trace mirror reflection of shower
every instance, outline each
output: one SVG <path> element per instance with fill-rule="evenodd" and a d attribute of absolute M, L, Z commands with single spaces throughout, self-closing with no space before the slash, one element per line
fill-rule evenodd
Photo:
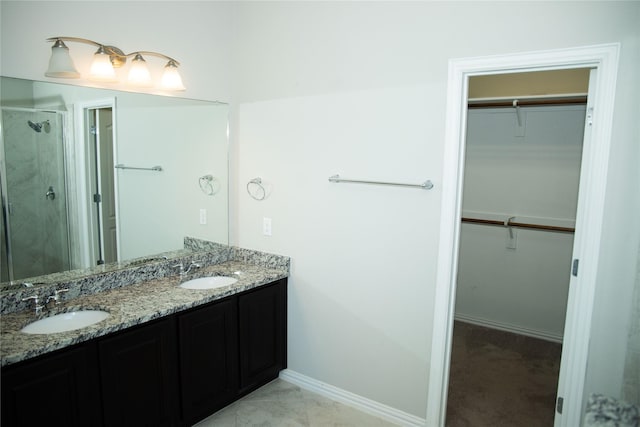
<path fill-rule="evenodd" d="M 3 107 L 0 122 L 0 172 L 2 208 L 1 231 L 2 246 L 0 272 L 2 281 L 19 280 L 68 269 L 70 260 L 65 173 L 64 142 L 64 112 L 22 108 Z"/>
<path fill-rule="evenodd" d="M 41 122 L 37 123 L 34 122 L 30 120 L 27 121 L 27 122 L 29 126 L 30 127 L 35 131 L 39 133 L 44 129 L 45 133 L 49 133 L 50 131 L 50 124 L 49 120 L 45 120 Z"/>

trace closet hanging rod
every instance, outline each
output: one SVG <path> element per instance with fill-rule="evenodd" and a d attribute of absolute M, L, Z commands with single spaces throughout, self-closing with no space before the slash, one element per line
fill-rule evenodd
<path fill-rule="evenodd" d="M 385 185 L 407 187 L 419 188 L 423 189 L 428 190 L 433 188 L 433 183 L 429 180 L 425 181 L 424 183 L 418 184 L 399 183 L 379 181 L 348 179 L 341 178 L 338 174 L 331 176 L 328 178 L 330 182 L 339 183 L 341 182 L 350 183 L 373 184 L 378 185 Z"/>
<path fill-rule="evenodd" d="M 573 97 L 541 98 L 520 98 L 500 99 L 490 100 L 492 99 L 474 100 L 469 100 L 468 104 L 468 108 L 482 108 L 505 107 L 513 107 L 514 100 L 517 101 L 518 106 L 535 106 L 570 105 L 585 105 L 587 102 L 587 96 L 571 96 Z"/>
<path fill-rule="evenodd" d="M 141 167 L 133 167 L 127 166 L 123 164 L 117 164 L 113 167 L 119 169 L 141 170 L 151 171 L 155 171 L 159 172 L 163 170 L 164 169 L 160 166 L 154 166 L 149 168 Z"/>
<path fill-rule="evenodd" d="M 576 228 L 535 224 L 515 222 L 510 221 L 506 225 L 504 221 L 480 219 L 476 218 L 462 217 L 461 220 L 463 222 L 479 224 L 486 225 L 492 225 L 505 227 L 505 226 L 549 231 L 562 232 L 574 233 Z"/>

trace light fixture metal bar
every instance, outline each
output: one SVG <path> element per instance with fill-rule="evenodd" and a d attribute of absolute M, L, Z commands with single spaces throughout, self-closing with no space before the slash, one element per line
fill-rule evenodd
<path fill-rule="evenodd" d="M 147 51 L 135 51 L 130 53 L 126 53 L 117 47 L 100 43 L 92 40 L 78 37 L 59 36 L 55 37 L 46 38 L 46 41 L 53 42 L 58 40 L 84 43 L 96 46 L 105 50 L 106 53 L 113 57 L 113 56 L 124 59 L 113 64 L 116 67 L 122 66 L 126 62 L 126 58 L 137 54 L 154 56 L 166 59 L 168 61 L 172 61 L 176 66 L 180 66 L 180 62 L 173 58 L 159 52 Z"/>
<path fill-rule="evenodd" d="M 85 43 L 100 47 L 101 46 L 105 46 L 102 44 L 88 39 L 75 37 L 60 36 L 58 37 L 51 37 L 46 39 L 46 41 L 53 42 L 57 40 L 70 41 Z"/>
<path fill-rule="evenodd" d="M 177 66 L 181 65 L 180 64 L 179 61 L 175 60 L 175 59 L 161 53 L 149 51 L 137 51 L 130 53 L 124 55 L 127 56 L 127 57 L 137 55 L 135 54 L 154 56 L 166 59 L 166 60 L 171 61 Z"/>
<path fill-rule="evenodd" d="M 143 86 L 151 85 L 149 73 L 142 55 L 159 57 L 167 60 L 160 84 L 161 88 L 169 90 L 185 90 L 178 68 L 181 63 L 173 58 L 161 53 L 152 51 L 136 51 L 129 53 L 125 53 L 117 47 L 103 44 L 86 38 L 64 36 L 49 37 L 45 40 L 54 43 L 48 69 L 45 75 L 49 77 L 62 78 L 79 78 L 80 76 L 74 65 L 64 41 L 80 42 L 98 47 L 91 68 L 90 79 L 98 81 L 112 82 L 117 80 L 113 69 L 123 67 L 126 63 L 128 57 L 134 57 L 133 61 L 135 65 L 129 73 L 129 82 L 136 85 Z M 105 55 L 109 56 L 109 61 L 105 62 Z"/>

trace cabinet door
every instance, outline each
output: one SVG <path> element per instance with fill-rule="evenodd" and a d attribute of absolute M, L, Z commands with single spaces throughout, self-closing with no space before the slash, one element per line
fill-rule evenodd
<path fill-rule="evenodd" d="M 286 280 L 280 280 L 270 285 L 265 286 L 238 296 L 239 318 L 240 382 L 240 393 L 246 393 L 276 378 L 280 370 L 286 368 Z"/>
<path fill-rule="evenodd" d="M 35 360 L 24 362 L 2 369 L 2 425 L 15 427 L 38 426 L 77 426 L 100 425 L 100 404 L 97 384 L 99 380 L 95 343 L 86 343 L 78 346 L 42 356 Z"/>
<path fill-rule="evenodd" d="M 230 298 L 178 316 L 180 371 L 183 420 L 188 426 L 208 416 L 232 401 L 236 397 L 238 385 L 237 340 L 237 314 L 235 298 Z"/>
<path fill-rule="evenodd" d="M 172 426 L 178 424 L 178 401 L 179 391 L 177 379 L 176 335 L 174 317 L 135 328 L 104 339 L 99 342 L 99 350 L 102 386 L 104 426 Z"/>

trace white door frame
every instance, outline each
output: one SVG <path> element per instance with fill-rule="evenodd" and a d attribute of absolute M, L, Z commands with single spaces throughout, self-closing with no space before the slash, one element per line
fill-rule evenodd
<path fill-rule="evenodd" d="M 74 163 L 77 186 L 76 190 L 74 211 L 77 213 L 76 234 L 74 243 L 79 253 L 82 268 L 96 267 L 93 258 L 93 249 L 97 243 L 96 231 L 98 227 L 93 218 L 93 203 L 90 199 L 91 187 L 90 183 L 93 178 L 90 173 L 90 165 L 91 160 L 90 152 L 87 148 L 85 139 L 89 132 L 86 120 L 88 110 L 103 108 L 112 108 L 113 114 L 114 149 L 114 163 L 117 163 L 116 150 L 116 98 L 113 97 L 95 100 L 78 102 L 74 109 L 76 145 L 75 149 L 76 155 Z M 116 196 L 116 211 L 118 211 L 117 198 L 117 174 L 114 175 Z M 118 246 L 120 240 L 119 229 L 117 224 L 117 236 Z"/>
<path fill-rule="evenodd" d="M 449 62 L 446 132 L 442 185 L 442 200 L 439 249 L 426 420 L 426 426 L 444 426 L 446 410 L 457 273 L 463 182 L 468 84 L 470 76 L 578 68 L 593 68 L 596 82 L 591 82 L 587 110 L 591 111 L 591 132 L 585 133 L 576 221 L 573 258 L 581 260 L 578 278 L 571 275 L 558 392 L 564 399 L 563 415 L 556 414 L 555 426 L 579 426 L 584 406 L 584 389 L 600 244 L 612 126 L 619 51 L 620 45 L 612 44 L 484 57 L 454 59 Z"/>

